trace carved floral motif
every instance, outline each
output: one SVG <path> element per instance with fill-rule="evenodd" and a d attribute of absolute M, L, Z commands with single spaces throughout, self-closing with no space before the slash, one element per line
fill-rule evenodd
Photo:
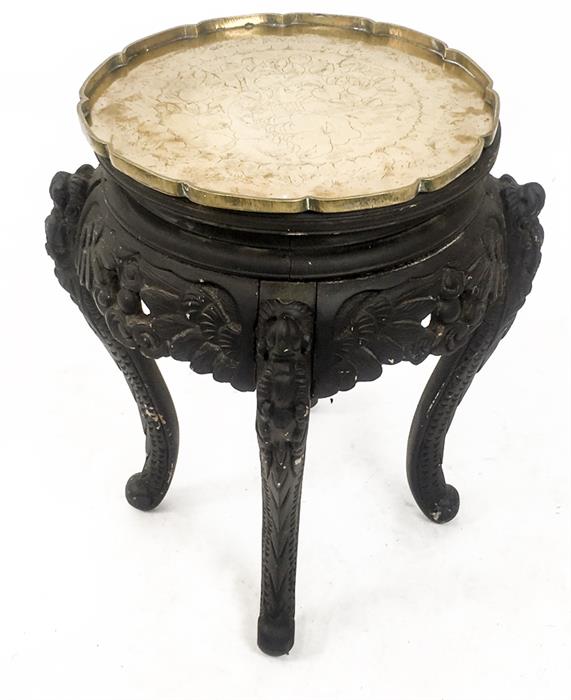
<path fill-rule="evenodd" d="M 138 260 L 135 256 L 121 260 L 115 268 L 99 270 L 92 290 L 97 304 L 112 334 L 127 347 L 136 349 L 149 358 L 171 356 L 175 359 L 189 362 L 192 369 L 198 373 L 212 373 L 217 381 L 231 381 L 239 362 L 239 343 L 242 330 L 234 300 L 228 293 L 215 285 L 199 282 L 179 281 L 181 291 L 171 291 L 158 280 L 154 282 L 143 275 Z"/>
<path fill-rule="evenodd" d="M 351 389 L 357 381 L 373 380 L 382 374 L 382 365 L 408 361 L 418 365 L 430 354 L 449 354 L 463 344 L 482 321 L 490 304 L 501 295 L 504 282 L 504 264 L 502 260 L 503 237 L 497 217 L 491 215 L 481 237 L 481 253 L 467 270 L 446 266 L 440 271 L 416 280 L 406 289 L 397 287 L 384 290 L 359 292 L 348 299 L 340 308 L 335 319 L 334 336 L 334 349 L 339 390 Z"/>
<path fill-rule="evenodd" d="M 112 243 L 113 231 L 108 228 L 98 202 L 92 205 L 85 223 L 81 225 L 81 216 L 94 175 L 93 167 L 85 164 L 74 174 L 60 172 L 54 176 L 50 191 L 55 206 L 46 221 L 47 251 L 56 263 L 55 271 L 61 283 L 77 302 L 82 287 L 90 292 L 113 337 L 126 347 L 137 350 L 146 357 L 153 358 L 170 355 L 176 359 L 190 362 L 191 368 L 198 373 L 212 373 L 217 381 L 231 381 L 239 363 L 239 345 L 242 328 L 234 299 L 224 290 L 212 284 L 184 280 L 157 270 L 143 270 L 137 255 L 124 251 Z"/>

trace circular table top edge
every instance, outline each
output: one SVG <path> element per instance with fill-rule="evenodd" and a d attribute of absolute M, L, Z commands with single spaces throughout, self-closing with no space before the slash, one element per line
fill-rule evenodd
<path fill-rule="evenodd" d="M 242 211 L 273 213 L 296 213 L 306 211 L 329 213 L 354 211 L 389 206 L 410 201 L 420 193 L 438 190 L 449 184 L 478 161 L 484 149 L 494 141 L 499 122 L 499 97 L 492 87 L 492 80 L 474 61 L 461 52 L 450 48 L 442 41 L 408 28 L 353 16 L 303 13 L 259 14 L 208 20 L 192 25 L 184 25 L 158 33 L 132 43 L 122 51 L 111 56 L 92 72 L 81 87 L 78 112 L 83 131 L 96 154 L 108 159 L 116 169 L 143 185 L 168 195 L 187 198 L 193 202 L 211 207 Z M 322 197 L 314 195 L 292 198 L 279 198 L 244 196 L 198 187 L 191 182 L 176 180 L 142 167 L 117 153 L 110 144 L 97 138 L 90 126 L 92 99 L 101 83 L 115 71 L 126 66 L 137 57 L 179 41 L 196 39 L 213 33 L 262 26 L 277 28 L 297 26 L 330 27 L 363 32 L 401 42 L 408 42 L 447 63 L 460 67 L 481 86 L 485 102 L 491 106 L 493 114 L 492 127 L 487 133 L 479 137 L 468 155 L 451 167 L 431 177 L 419 178 L 403 187 L 371 194 L 340 197 Z"/>

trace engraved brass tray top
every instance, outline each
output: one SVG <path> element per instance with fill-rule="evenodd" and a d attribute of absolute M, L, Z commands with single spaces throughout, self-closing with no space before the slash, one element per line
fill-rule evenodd
<path fill-rule="evenodd" d="M 296 13 L 223 18 L 175 28 L 139 41 L 105 61 L 84 83 L 78 108 L 83 127 L 96 153 L 109 158 L 117 169 L 151 188 L 210 206 L 262 212 L 347 211 L 407 202 L 419 192 L 442 188 L 474 164 L 494 137 L 498 123 L 499 101 L 490 79 L 471 59 L 438 40 L 409 29 L 356 17 Z"/>

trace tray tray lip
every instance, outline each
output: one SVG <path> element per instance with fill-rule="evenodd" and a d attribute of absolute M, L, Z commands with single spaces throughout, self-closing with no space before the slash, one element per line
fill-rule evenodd
<path fill-rule="evenodd" d="M 493 88 L 492 79 L 481 67 L 463 52 L 449 47 L 442 41 L 423 33 L 398 25 L 373 20 L 358 16 L 312 13 L 265 13 L 209 19 L 195 24 L 178 26 L 135 41 L 100 64 L 87 78 L 80 89 L 80 98 L 77 109 L 83 131 L 95 153 L 108 159 L 115 168 L 142 184 L 165 194 L 187 198 L 198 204 L 218 208 L 271 213 L 291 213 L 310 211 L 329 213 L 352 211 L 393 205 L 410 201 L 420 193 L 443 188 L 476 163 L 485 148 L 493 142 L 499 123 L 499 96 Z M 191 40 L 217 32 L 226 32 L 236 29 L 252 28 L 259 26 L 283 28 L 292 26 L 329 27 L 361 32 L 412 44 L 441 58 L 443 64 L 448 63 L 461 67 L 482 87 L 484 100 L 492 109 L 492 126 L 487 133 L 479 137 L 471 152 L 459 162 L 434 176 L 417 179 L 399 188 L 366 194 L 341 197 L 324 197 L 309 195 L 296 198 L 279 198 L 244 196 L 198 187 L 191 182 L 173 179 L 140 166 L 116 152 L 110 144 L 97 138 L 90 127 L 91 99 L 104 79 L 113 72 L 127 66 L 134 58 L 178 41 Z"/>

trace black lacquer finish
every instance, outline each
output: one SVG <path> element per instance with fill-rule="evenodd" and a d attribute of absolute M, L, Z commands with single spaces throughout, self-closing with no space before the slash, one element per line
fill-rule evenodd
<path fill-rule="evenodd" d="M 416 410 L 409 438 L 407 472 L 412 493 L 423 513 L 438 524 L 451 520 L 459 509 L 458 491 L 446 482 L 442 468 L 445 438 L 455 412 L 474 377 L 509 328 L 529 291 L 539 262 L 543 233 L 537 218 L 545 197 L 540 184 L 519 185 L 508 176 L 497 179 L 490 175 L 500 135 L 470 170 L 442 190 L 421 194 L 407 204 L 341 214 L 259 214 L 208 208 L 149 190 L 115 170 L 105 159 L 96 169 L 83 165 L 75 174 L 57 173 L 50 187 L 54 208 L 46 223 L 48 252 L 56 263 L 56 275 L 123 372 L 137 404 L 145 432 L 147 457 L 142 470 L 127 482 L 126 494 L 131 505 L 144 510 L 157 506 L 166 493 L 174 471 L 178 447 L 177 418 L 169 393 L 153 360 L 166 355 L 189 363 L 191 368 L 244 391 L 257 390 L 256 428 L 261 458 L 263 509 L 261 604 L 257 641 L 262 650 L 275 656 L 290 651 L 294 638 L 295 577 L 300 503 L 310 409 L 318 399 L 380 376 L 384 366 L 404 361 L 419 363 L 432 353 L 441 357 Z"/>

